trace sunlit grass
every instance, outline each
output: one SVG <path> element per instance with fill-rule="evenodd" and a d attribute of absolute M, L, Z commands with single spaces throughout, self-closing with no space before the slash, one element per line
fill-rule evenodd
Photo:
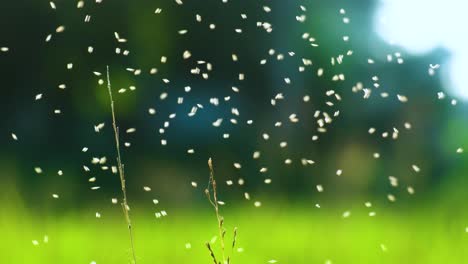
<path fill-rule="evenodd" d="M 464 213 L 445 214 L 438 207 L 436 215 L 430 209 L 414 211 L 409 209 L 403 214 L 402 210 L 380 209 L 375 217 L 369 217 L 366 210 L 352 210 L 349 218 L 342 218 L 343 211 L 329 208 L 325 211 L 311 206 L 301 206 L 294 208 L 278 206 L 271 210 L 267 206 L 259 208 L 241 208 L 225 210 L 226 227 L 239 226 L 238 247 L 245 251 L 233 253 L 233 260 L 237 263 L 266 263 L 273 258 L 280 263 L 324 263 L 329 260 L 333 263 L 462 263 L 468 259 L 468 234 L 464 230 L 467 217 Z M 129 263 L 131 255 L 125 222 L 119 216 L 119 211 L 115 208 L 102 212 L 102 218 L 96 219 L 91 210 L 57 217 L 36 218 L 30 215 L 2 215 L 1 220 L 2 233 L 0 263 L 92 263 Z M 148 213 L 148 208 L 134 209 L 135 243 L 139 263 L 212 263 L 204 243 L 217 234 L 216 220 L 210 211 L 180 210 L 160 220 Z M 44 234 L 48 236 L 49 242 L 43 243 Z M 35 246 L 31 242 L 38 239 L 39 245 Z M 185 248 L 188 242 L 192 248 Z"/>

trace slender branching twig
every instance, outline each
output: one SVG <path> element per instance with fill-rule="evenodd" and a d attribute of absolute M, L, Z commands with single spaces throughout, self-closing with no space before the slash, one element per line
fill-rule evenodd
<path fill-rule="evenodd" d="M 219 208 L 219 204 L 217 194 L 217 188 L 216 181 L 214 177 L 214 170 L 211 158 L 208 161 L 208 165 L 210 170 L 210 174 L 208 186 L 205 190 L 205 193 L 209 201 L 215 210 L 217 220 L 221 246 L 222 259 L 222 264 L 229 264 L 231 260 L 231 256 L 226 257 L 225 250 L 225 238 L 226 230 L 223 226 L 224 222 L 224 218 L 220 215 Z M 217 262 L 214 252 L 211 247 L 210 243 L 205 243 L 215 264 L 219 264 L 221 262 Z M 237 234 L 237 228 L 235 228 L 234 233 L 231 251 L 231 255 L 234 250 L 236 244 Z M 211 191 L 209 190 L 211 186 Z"/>
<path fill-rule="evenodd" d="M 127 200 L 126 187 L 124 169 L 124 164 L 122 164 L 120 150 L 119 135 L 119 131 L 116 122 L 114 106 L 114 101 L 113 101 L 111 85 L 110 81 L 109 66 L 107 66 L 107 86 L 109 94 L 110 101 L 111 107 L 112 118 L 115 140 L 117 155 L 117 160 L 118 170 L 120 178 L 123 199 L 122 203 L 121 203 L 125 218 L 128 227 L 131 247 L 133 262 L 135 264 L 137 263 L 136 258 L 134 243 L 133 233 L 129 210 L 130 210 Z"/>

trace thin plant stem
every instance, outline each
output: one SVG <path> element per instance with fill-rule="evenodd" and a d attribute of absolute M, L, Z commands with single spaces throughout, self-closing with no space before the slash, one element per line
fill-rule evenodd
<path fill-rule="evenodd" d="M 221 247 L 223 264 L 227 263 L 226 262 L 225 257 L 225 243 L 224 241 L 225 231 L 223 227 L 224 220 L 222 216 L 220 215 L 219 210 L 219 205 L 217 195 L 217 189 L 216 182 L 214 178 L 214 171 L 211 158 L 208 160 L 208 164 L 210 171 L 210 178 L 208 187 L 205 191 L 206 195 L 207 195 L 208 199 L 212 205 L 214 207 L 217 219 L 220 238 Z M 211 184 L 213 195 L 213 197 L 211 197 L 209 189 L 209 188 Z"/>
<path fill-rule="evenodd" d="M 118 170 L 120 178 L 123 200 L 121 204 L 129 232 L 130 241 L 133 260 L 133 264 L 137 264 L 134 243 L 134 239 L 131 220 L 130 215 L 129 208 L 127 200 L 126 185 L 124 170 L 124 166 L 122 162 L 120 151 L 119 132 L 116 121 L 115 114 L 114 103 L 113 99 L 110 79 L 109 66 L 107 66 L 107 86 L 110 100 L 112 117 L 113 127 L 114 131 L 116 148 L 117 156 L 117 160 Z"/>
<path fill-rule="evenodd" d="M 234 252 L 236 246 L 237 236 L 237 227 L 235 227 L 233 233 L 233 238 L 231 250 L 231 256 L 228 257 L 228 261 L 227 259 L 228 264 L 230 264 L 232 260 L 232 256 Z"/>
<path fill-rule="evenodd" d="M 214 264 L 218 264 L 218 262 L 213 251 L 209 242 L 208 243 L 207 241 L 206 246 L 208 249 L 213 260 Z"/>

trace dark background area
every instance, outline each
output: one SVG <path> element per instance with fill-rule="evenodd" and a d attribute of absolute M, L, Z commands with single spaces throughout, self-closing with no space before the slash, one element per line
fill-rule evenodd
<path fill-rule="evenodd" d="M 208 179 L 206 159 L 213 157 L 220 181 L 245 179 L 245 186 L 221 186 L 224 196 L 243 200 L 243 192 L 290 200 L 315 197 L 317 183 L 325 186 L 327 199 L 340 201 L 365 196 L 384 200 L 389 192 L 408 200 L 406 186 L 413 186 L 421 199 L 426 200 L 447 185 L 457 186 L 466 179 L 466 157 L 455 152 L 458 147 L 466 146 L 466 107 L 463 102 L 451 107 L 449 99 L 437 101 L 437 92 L 444 89 L 437 74 L 429 77 L 427 70 L 428 63 L 442 63 L 451 55 L 442 49 L 417 57 L 407 55 L 403 49 L 383 43 L 374 33 L 373 24 L 374 1 L 360 1 L 345 4 L 340 1 L 307 1 L 305 13 L 297 5 L 284 1 L 234 1 L 224 5 L 221 1 L 188 1 L 180 6 L 172 1 L 105 1 L 100 4 L 89 1 L 79 10 L 74 1 L 56 1 L 57 10 L 52 10 L 46 3 L 9 1 L 2 4 L 0 44 L 11 49 L 0 55 L 0 66 L 2 78 L 0 155 L 3 181 L 7 190 L 1 198 L 8 202 L 14 191 L 32 209 L 50 205 L 50 193 L 62 193 L 63 207 L 70 209 L 119 195 L 118 176 L 89 163 L 93 157 L 107 157 L 107 165 L 115 165 L 109 103 L 106 86 L 97 84 L 100 78 L 105 80 L 105 67 L 109 64 L 122 142 L 131 142 L 131 147 L 123 150 L 130 198 L 136 200 L 145 198 L 142 186 L 150 186 L 165 203 L 181 206 L 194 199 L 204 201 L 202 190 Z M 317 110 L 340 114 L 323 134 L 318 132 L 314 114 Z M 354 93 L 351 88 L 359 82 L 373 90 L 371 98 L 364 101 L 362 91 Z M 386 61 L 386 54 L 402 53 L 404 64 Z M 300 36 L 307 31 L 320 45 L 314 48 Z M 189 73 L 195 66 L 210 74 L 208 79 Z M 271 34 L 256 25 L 258 21 L 268 21 L 273 27 Z M 399 188 L 390 187 L 388 180 L 390 174 L 401 179 Z M 330 58 L 344 54 L 343 64 L 331 66 Z M 331 89 L 342 95 L 342 102 L 324 94 Z M 204 105 L 193 118 L 186 115 L 196 104 Z M 272 107 L 269 101 L 281 92 L 285 98 Z M 299 73 L 303 58 L 310 59 L 312 64 Z M 395 94 L 405 94 L 409 99 L 408 103 L 399 103 Z M 315 165 L 302 166 L 301 158 L 314 159 Z M 131 51 L 128 56 L 115 54 L 116 47 Z M 332 81 L 333 75 L 342 73 L 347 77 L 344 81 Z M 295 112 L 300 122 L 292 124 L 287 118 Z M 398 140 L 390 139 L 394 127 L 400 131 Z M 303 24 L 294 18 L 304 13 L 308 17 Z M 105 122 L 102 132 L 96 133 L 93 126 Z M 219 98 L 219 107 L 208 103 L 213 96 Z M 217 118 L 224 118 L 221 127 L 211 126 Z M 113 31 L 129 42 L 117 43 Z M 380 88 L 373 87 L 372 76 L 378 76 Z M 136 76 L 125 68 L 141 69 L 141 75 Z M 158 133 L 166 121 L 171 122 L 164 134 Z M 192 58 L 182 60 L 184 50 L 190 50 Z M 212 64 L 213 70 L 208 72 L 201 60 Z M 422 171 L 416 174 L 410 167 L 416 163 Z M 262 152 L 258 160 L 251 159 L 254 151 Z M 60 24 L 66 27 L 63 33 L 54 32 Z M 138 129 L 134 134 L 123 133 L 130 127 Z M 351 24 L 342 23 L 342 17 L 351 17 Z M 261 9 L 266 4 L 274 11 L 267 13 Z M 167 100 L 158 99 L 162 92 L 168 92 Z M 149 107 L 157 109 L 156 115 L 148 115 Z M 38 176 L 33 167 L 41 167 L 44 172 Z M 232 107 L 239 109 L 240 117 L 231 113 Z M 374 135 L 366 133 L 371 126 L 377 129 Z M 11 140 L 10 133 L 18 134 L 18 142 Z M 99 191 L 89 191 L 94 184 L 102 187 Z M 236 63 L 230 58 L 233 52 L 240 58 Z M 316 75 L 318 68 L 325 70 L 322 78 Z M 380 92 L 389 92 L 389 98 L 380 98 Z M 232 167 L 235 162 L 242 163 L 242 170 Z M 411 131 L 404 128 L 404 122 L 412 123 Z M 390 133 L 389 139 L 380 137 L 385 130 Z M 88 13 L 91 17 L 91 23 L 82 22 Z M 43 99 L 35 101 L 35 94 L 43 93 Z M 272 184 L 264 185 L 264 178 L 272 178 Z M 259 173 L 260 167 L 268 167 L 268 173 Z M 262 139 L 263 132 L 270 135 L 268 142 Z M 191 188 L 191 180 L 199 184 L 198 189 Z M 184 104 L 177 104 L 177 97 L 184 97 Z M 287 148 L 279 148 L 282 141 L 288 141 Z M 196 22 L 195 14 L 201 14 L 202 22 Z M 51 42 L 44 42 L 47 34 L 52 34 Z M 82 165 L 90 166 L 91 172 L 84 172 Z M 367 58 L 373 58 L 377 63 L 368 65 Z M 161 146 L 161 138 L 169 141 L 167 146 Z M 159 71 L 151 76 L 149 70 L 154 67 Z M 89 45 L 94 47 L 93 54 L 86 52 Z M 381 153 L 379 159 L 373 159 L 373 152 Z M 339 8 L 346 8 L 346 16 L 339 13 Z M 66 63 L 73 63 L 73 70 L 67 70 Z M 245 73 L 245 80 L 238 80 L 239 73 Z M 191 86 L 191 93 L 184 92 L 184 86 Z M 307 104 L 302 99 L 306 94 L 311 98 Z M 162 8 L 162 14 L 154 14 L 155 8 Z M 116 93 L 120 88 L 127 88 L 127 93 Z M 97 177 L 96 183 L 87 182 L 90 177 Z M 350 36 L 348 43 L 341 40 L 344 35 Z M 233 92 L 231 86 L 239 87 L 240 93 Z M 161 63 L 161 56 L 167 56 L 167 63 Z M 230 118 L 237 118 L 238 124 L 231 124 Z M 282 127 L 274 127 L 276 121 L 282 121 Z M 291 159 L 293 164 L 285 165 L 284 159 Z M 343 169 L 343 175 L 339 177 L 334 172 Z M 54 115 L 54 109 L 61 109 L 62 114 Z M 177 33 L 185 29 L 189 31 L 184 36 Z M 66 90 L 59 89 L 58 84 L 66 84 Z M 83 147 L 90 147 L 87 153 L 80 152 Z M 211 23 L 217 24 L 214 30 L 208 29 Z M 286 84 L 283 78 L 290 78 L 292 84 Z M 318 135 L 320 140 L 312 141 L 312 135 Z M 58 170 L 64 170 L 64 176 L 57 176 Z M 235 32 L 235 28 L 242 28 L 242 35 Z M 245 13 L 248 19 L 242 20 L 240 13 Z M 262 59 L 267 59 L 266 65 L 259 65 Z M 334 106 L 325 105 L 328 100 L 334 102 Z M 223 139 L 223 133 L 229 133 L 229 139 Z M 352 56 L 345 55 L 348 50 L 354 51 Z M 178 114 L 173 120 L 168 117 L 173 113 Z M 274 55 L 268 55 L 270 49 L 276 50 Z M 93 75 L 94 71 L 102 73 L 100 77 Z M 195 154 L 186 154 L 193 147 Z M 448 193 L 464 191 L 449 189 Z M 278 53 L 285 59 L 277 60 Z"/>

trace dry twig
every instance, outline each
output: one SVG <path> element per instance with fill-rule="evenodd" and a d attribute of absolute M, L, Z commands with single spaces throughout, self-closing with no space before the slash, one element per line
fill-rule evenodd
<path fill-rule="evenodd" d="M 111 107 L 112 119 L 114 132 L 117 155 L 117 160 L 118 170 L 120 178 L 123 199 L 122 203 L 121 203 L 125 218 L 128 227 L 131 246 L 132 255 L 133 259 L 133 263 L 135 264 L 137 263 L 134 245 L 134 240 L 132 227 L 129 210 L 130 210 L 127 200 L 126 187 L 125 177 L 124 170 L 124 166 L 122 163 L 120 151 L 119 133 L 118 128 L 116 122 L 114 104 L 110 80 L 109 66 L 107 66 L 107 86 L 109 94 L 110 101 Z"/>

